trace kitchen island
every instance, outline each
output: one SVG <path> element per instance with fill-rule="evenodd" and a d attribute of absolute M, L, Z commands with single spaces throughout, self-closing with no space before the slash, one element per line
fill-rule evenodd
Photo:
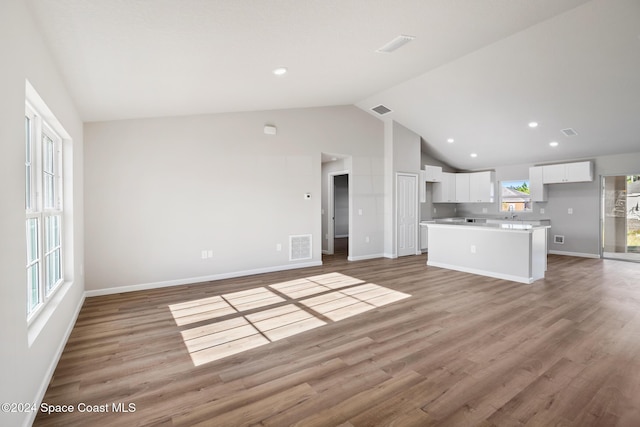
<path fill-rule="evenodd" d="M 508 280 L 528 284 L 544 277 L 547 263 L 547 230 L 550 225 L 533 225 L 522 222 L 488 223 L 437 221 L 428 225 L 428 265 Z"/>

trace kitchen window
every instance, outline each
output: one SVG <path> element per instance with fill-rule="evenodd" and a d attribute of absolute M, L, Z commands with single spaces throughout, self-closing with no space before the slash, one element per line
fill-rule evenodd
<path fill-rule="evenodd" d="M 25 111 L 25 187 L 26 239 L 27 301 L 27 318 L 31 319 L 43 308 L 64 279 L 63 270 L 63 261 L 64 251 L 62 235 L 64 210 L 63 189 L 62 139 L 35 108 L 27 101 Z"/>
<path fill-rule="evenodd" d="M 529 180 L 514 180 L 510 181 L 500 181 L 500 195 L 501 199 L 500 210 L 502 212 L 511 212 L 515 213 L 520 212 L 529 212 L 532 210 L 532 206 L 529 183 Z"/>

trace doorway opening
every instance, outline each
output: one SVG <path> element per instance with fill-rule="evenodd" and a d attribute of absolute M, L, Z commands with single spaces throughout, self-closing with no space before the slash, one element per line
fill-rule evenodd
<path fill-rule="evenodd" d="M 640 262 L 640 174 L 628 175 L 602 176 L 602 231 L 602 257 L 607 258 Z"/>
<path fill-rule="evenodd" d="M 349 251 L 349 174 L 341 174 L 331 175 L 333 180 L 332 187 L 333 191 L 332 202 L 332 210 L 331 212 L 333 220 L 333 254 L 344 258 L 348 257 Z"/>

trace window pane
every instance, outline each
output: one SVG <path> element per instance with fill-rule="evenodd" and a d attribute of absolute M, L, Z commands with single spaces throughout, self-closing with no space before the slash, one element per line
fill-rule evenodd
<path fill-rule="evenodd" d="M 43 170 L 53 175 L 54 171 L 54 144 L 52 140 L 44 134 L 43 139 Z"/>
<path fill-rule="evenodd" d="M 54 179 L 55 179 L 53 175 L 46 173 L 45 172 L 43 177 L 44 183 L 44 207 L 49 209 L 55 208 L 55 198 L 54 189 L 55 191 Z"/>
<path fill-rule="evenodd" d="M 54 216 L 47 216 L 45 220 L 45 252 L 49 252 L 56 247 L 60 246 L 60 218 L 59 214 Z"/>
<path fill-rule="evenodd" d="M 31 121 L 29 117 L 25 117 L 25 158 L 26 174 L 25 197 L 25 208 L 29 211 L 32 207 L 32 186 L 31 179 L 32 169 L 31 164 L 32 160 L 31 135 Z"/>
<path fill-rule="evenodd" d="M 33 309 L 37 307 L 40 302 L 39 288 L 39 263 L 37 263 L 28 268 L 27 272 L 28 280 L 28 312 L 31 313 Z"/>
<path fill-rule="evenodd" d="M 27 264 L 30 264 L 38 259 L 38 219 L 36 218 L 29 218 L 26 223 L 27 241 Z"/>
<path fill-rule="evenodd" d="M 45 264 L 46 266 L 46 288 L 47 294 L 54 288 L 57 283 L 61 278 L 60 254 L 60 250 L 58 249 L 46 256 Z"/>

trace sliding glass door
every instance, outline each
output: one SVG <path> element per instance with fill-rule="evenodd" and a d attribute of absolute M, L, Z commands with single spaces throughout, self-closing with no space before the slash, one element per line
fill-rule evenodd
<path fill-rule="evenodd" d="M 629 260 L 640 262 L 640 175 L 633 175 L 603 176 L 602 181 L 602 257 Z"/>

